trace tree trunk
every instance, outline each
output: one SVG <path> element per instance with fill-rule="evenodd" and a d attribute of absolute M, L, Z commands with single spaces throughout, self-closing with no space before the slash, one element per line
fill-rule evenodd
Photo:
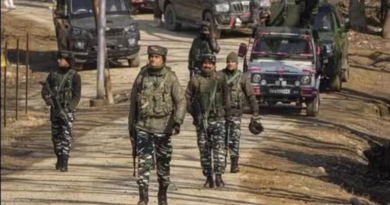
<path fill-rule="evenodd" d="M 350 0 L 349 5 L 349 16 L 351 28 L 357 31 L 362 31 L 366 30 L 367 26 L 365 14 L 365 0 Z"/>
<path fill-rule="evenodd" d="M 390 39 L 390 13 L 388 8 L 384 9 L 386 10 L 386 15 L 385 20 L 383 26 L 382 33 L 382 37 L 385 39 Z"/>

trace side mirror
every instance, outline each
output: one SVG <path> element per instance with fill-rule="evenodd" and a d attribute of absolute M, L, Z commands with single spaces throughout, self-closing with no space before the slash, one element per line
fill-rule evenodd
<path fill-rule="evenodd" d="M 245 43 L 241 43 L 239 47 L 238 54 L 239 57 L 244 57 L 246 55 L 247 51 L 247 45 Z"/>

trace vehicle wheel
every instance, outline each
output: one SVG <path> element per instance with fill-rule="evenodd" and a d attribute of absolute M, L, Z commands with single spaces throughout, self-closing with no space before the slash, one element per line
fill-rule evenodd
<path fill-rule="evenodd" d="M 139 67 L 140 63 L 140 58 L 138 54 L 134 59 L 128 59 L 129 68 L 130 67 Z"/>
<path fill-rule="evenodd" d="M 319 97 L 319 95 L 318 95 L 314 98 L 310 99 L 306 99 L 306 108 L 307 116 L 314 117 L 318 116 L 320 102 Z"/>
<path fill-rule="evenodd" d="M 329 85 L 330 90 L 334 91 L 339 92 L 341 91 L 342 83 L 340 77 L 340 75 L 338 75 L 334 76 L 334 77 L 330 79 L 330 87 Z"/>
<path fill-rule="evenodd" d="M 343 73 L 341 78 L 342 82 L 348 82 L 349 78 L 349 69 L 346 69 Z"/>
<path fill-rule="evenodd" d="M 177 31 L 181 29 L 182 24 L 177 22 L 177 16 L 173 6 L 171 5 L 173 4 L 168 4 L 165 9 L 164 17 L 165 19 L 165 26 L 167 30 L 172 31 Z"/>
<path fill-rule="evenodd" d="M 217 29 L 216 27 L 217 27 L 213 17 L 211 13 L 207 12 L 204 17 L 204 20 L 210 22 L 211 26 L 211 32 L 213 36 L 217 39 L 220 39 L 221 37 L 222 31 Z"/>

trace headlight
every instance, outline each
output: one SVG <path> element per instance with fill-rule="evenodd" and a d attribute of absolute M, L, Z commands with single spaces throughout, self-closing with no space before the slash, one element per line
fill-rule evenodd
<path fill-rule="evenodd" d="M 130 46 L 133 46 L 137 44 L 137 39 L 133 38 L 129 38 L 131 39 L 128 39 L 128 42 Z"/>
<path fill-rule="evenodd" d="M 136 24 L 132 24 L 132 25 L 125 27 L 124 30 L 126 32 L 136 32 L 137 28 L 137 25 Z"/>
<path fill-rule="evenodd" d="M 229 5 L 230 4 L 226 4 L 225 3 L 221 4 L 216 4 L 215 7 L 215 11 L 218 12 L 228 12 L 230 8 Z"/>
<path fill-rule="evenodd" d="M 263 86 L 267 85 L 267 81 L 264 79 L 262 80 L 261 80 L 260 84 Z"/>
<path fill-rule="evenodd" d="M 78 28 L 72 28 L 71 33 L 72 36 L 83 36 L 88 35 L 88 34 L 87 30 Z"/>
<path fill-rule="evenodd" d="M 261 76 L 260 74 L 253 74 L 252 77 L 252 82 L 255 83 L 259 83 L 260 82 L 262 77 Z"/>
<path fill-rule="evenodd" d="M 271 1 L 269 0 L 265 0 L 261 1 L 259 6 L 262 8 L 270 8 L 271 6 Z"/>
<path fill-rule="evenodd" d="M 333 53 L 334 49 L 334 48 L 333 44 L 325 44 L 327 54 L 328 53 L 329 54 Z"/>
<path fill-rule="evenodd" d="M 301 83 L 300 81 L 295 81 L 295 86 L 298 87 L 302 84 Z"/>
<path fill-rule="evenodd" d="M 75 47 L 79 49 L 84 49 L 85 47 L 85 42 L 84 41 L 76 40 L 74 44 Z"/>
<path fill-rule="evenodd" d="M 310 84 L 311 80 L 310 76 L 303 76 L 301 79 L 301 83 L 302 85 L 306 85 Z"/>

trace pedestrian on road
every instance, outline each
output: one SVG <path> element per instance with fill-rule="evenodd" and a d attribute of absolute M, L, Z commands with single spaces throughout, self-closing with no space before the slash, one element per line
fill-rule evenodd
<path fill-rule="evenodd" d="M 13 10 L 11 9 L 16 9 L 16 5 L 15 7 L 14 2 L 13 0 L 4 0 L 4 6 L 8 9 Z"/>
<path fill-rule="evenodd" d="M 171 136 L 180 134 L 180 127 L 183 122 L 186 112 L 185 105 L 185 99 L 178 79 L 175 73 L 166 64 L 167 48 L 155 45 L 148 47 L 149 64 L 143 67 L 137 77 L 131 91 L 131 99 L 128 123 L 130 136 L 132 147 L 138 157 L 138 176 L 137 183 L 139 186 L 139 200 L 138 205 L 148 205 L 148 191 L 150 172 L 153 162 L 153 155 L 156 155 L 158 184 L 159 182 L 158 201 L 158 205 L 167 205 L 167 189 L 170 183 L 170 164 L 172 152 Z"/>
<path fill-rule="evenodd" d="M 254 92 L 253 88 L 250 81 L 250 77 L 246 74 L 242 73 L 238 68 L 238 57 L 236 53 L 232 52 L 227 55 L 226 61 L 226 68 L 219 72 L 224 73 L 226 77 L 227 83 L 229 87 L 231 107 L 232 123 L 227 126 L 228 139 L 229 145 L 229 151 L 231 162 L 231 168 L 230 172 L 235 173 L 239 172 L 238 159 L 239 161 L 239 152 L 241 132 L 241 120 L 245 101 L 248 100 L 251 107 L 252 113 L 252 120 L 260 120 L 259 113 L 259 108 Z"/>
<path fill-rule="evenodd" d="M 74 56 L 70 53 L 58 53 L 57 59 L 59 67 L 59 69 L 50 73 L 46 79 L 46 86 L 43 87 L 41 93 L 46 105 L 51 106 L 50 111 L 50 119 L 52 124 L 51 128 L 52 132 L 52 140 L 55 154 L 57 157 L 57 162 L 55 166 L 56 169 L 64 172 L 68 171 L 68 163 L 71 145 L 73 137 L 72 134 L 72 130 L 74 119 L 74 111 L 80 100 L 81 94 L 81 78 L 77 71 L 73 69 L 74 61 Z"/>
<path fill-rule="evenodd" d="M 202 21 L 200 27 L 200 35 L 196 37 L 193 41 L 189 52 L 188 63 L 188 68 L 190 72 L 190 77 L 197 73 L 200 73 L 200 70 L 202 66 L 201 57 L 204 54 L 218 54 L 220 50 L 220 48 L 216 39 L 211 33 L 210 28 L 210 22 L 206 21 Z"/>
<path fill-rule="evenodd" d="M 216 71 L 216 56 L 211 54 L 206 54 L 201 56 L 202 65 L 200 74 L 191 77 L 186 90 L 187 109 L 194 119 L 194 124 L 196 127 L 198 148 L 200 152 L 200 159 L 203 175 L 207 177 L 204 187 L 214 188 L 214 185 L 218 187 L 222 187 L 225 185 L 221 175 L 225 172 L 225 158 L 227 147 L 225 121 L 230 123 L 230 97 L 226 78 L 224 74 Z M 214 173 L 215 175 L 215 184 L 214 183 Z"/>

